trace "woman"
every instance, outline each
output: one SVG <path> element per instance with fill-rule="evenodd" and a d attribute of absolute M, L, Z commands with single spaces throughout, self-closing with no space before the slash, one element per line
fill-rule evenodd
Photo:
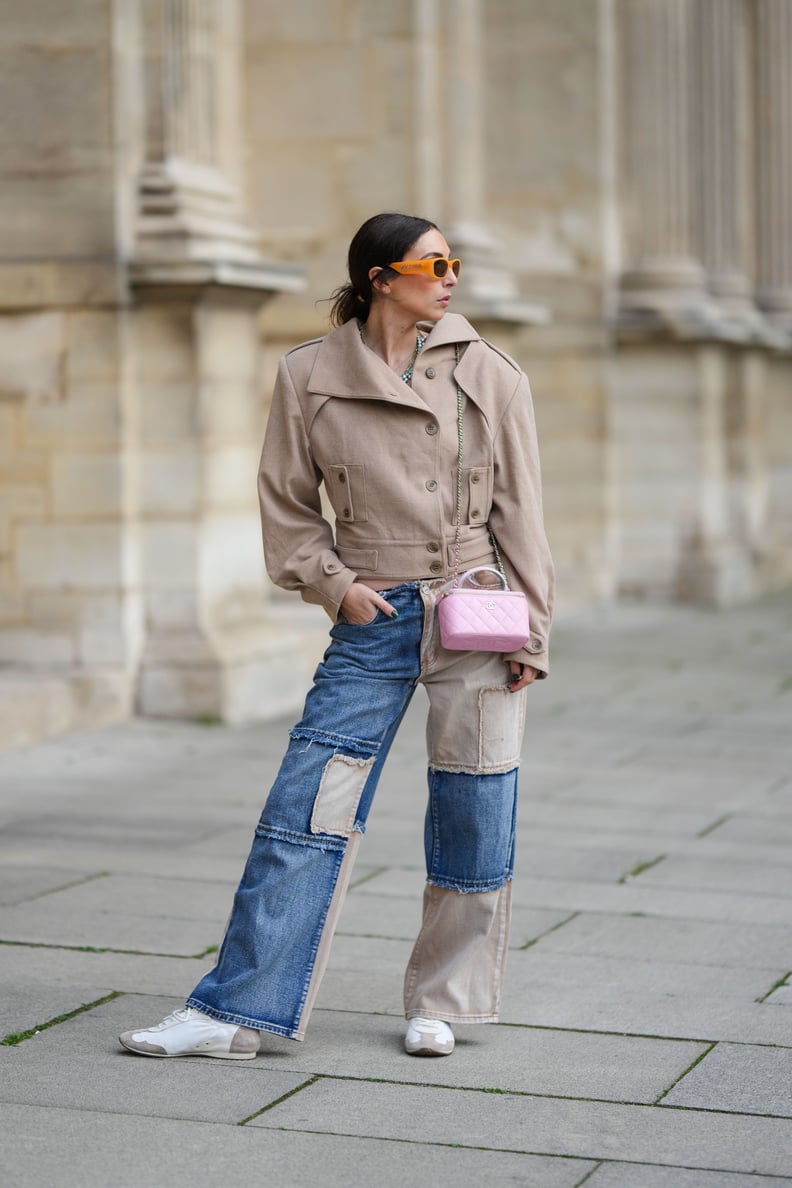
<path fill-rule="evenodd" d="M 423 920 L 405 975 L 406 1052 L 415 1055 L 448 1055 L 454 1048 L 453 1023 L 497 1022 L 509 923 L 517 783 L 526 687 L 547 672 L 546 644 L 552 602 L 552 567 L 542 522 L 539 466 L 529 384 L 515 363 L 482 339 L 462 316 L 446 313 L 461 269 L 436 225 L 424 219 L 391 213 L 374 216 L 361 226 L 349 247 L 349 282 L 335 293 L 332 333 L 291 350 L 281 361 L 262 453 L 259 488 L 267 569 L 274 582 L 325 608 L 335 626 L 262 814 L 215 968 L 202 979 L 184 1007 L 153 1028 L 124 1033 L 120 1042 L 133 1052 L 157 1056 L 204 1055 L 243 1060 L 256 1055 L 262 1031 L 303 1040 L 380 772 L 417 682 L 428 690 L 429 802 L 426 819 L 427 876 Z M 496 564 L 495 537 L 511 588 L 524 591 L 530 602 L 532 638 L 515 654 L 445 651 L 438 641 L 436 595 L 453 580 L 455 569 Z M 319 500 L 323 483 L 335 514 L 335 530 L 326 520 Z M 462 480 L 458 483 L 459 393 L 463 420 Z"/>

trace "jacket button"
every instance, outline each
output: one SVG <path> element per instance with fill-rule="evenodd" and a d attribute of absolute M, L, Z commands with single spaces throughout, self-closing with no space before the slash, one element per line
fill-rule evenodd
<path fill-rule="evenodd" d="M 542 641 L 537 638 L 532 638 L 529 642 L 529 650 L 533 652 L 540 652 L 542 649 Z"/>
<path fill-rule="evenodd" d="M 435 574 L 442 572 L 442 563 L 438 561 L 435 561 L 430 564 L 430 571 Z"/>
<path fill-rule="evenodd" d="M 342 471 L 338 476 L 338 482 L 343 485 L 346 481 L 346 476 Z"/>
<path fill-rule="evenodd" d="M 435 435 L 438 431 L 439 425 L 435 422 L 430 422 L 426 424 L 425 429 L 426 433 L 430 435 Z"/>
<path fill-rule="evenodd" d="M 474 485 L 480 481 L 480 476 L 478 472 L 474 472 L 471 476 L 470 480 Z"/>
<path fill-rule="evenodd" d="M 480 518 L 481 512 L 477 509 L 471 510 L 471 519 L 476 519 Z"/>
<path fill-rule="evenodd" d="M 426 481 L 425 486 L 427 490 L 432 492 L 436 490 L 438 486 L 437 480 L 431 479 Z"/>
<path fill-rule="evenodd" d="M 434 553 L 438 553 L 440 550 L 440 546 L 439 542 L 435 541 L 428 542 L 426 547 L 429 552 Z"/>
<path fill-rule="evenodd" d="M 426 369 L 425 376 L 429 379 L 434 379 L 436 375 L 435 369 L 431 367 Z"/>
<path fill-rule="evenodd" d="M 350 517 L 351 513 L 349 508 L 348 507 L 343 509 L 342 513 L 343 517 L 348 518 Z"/>

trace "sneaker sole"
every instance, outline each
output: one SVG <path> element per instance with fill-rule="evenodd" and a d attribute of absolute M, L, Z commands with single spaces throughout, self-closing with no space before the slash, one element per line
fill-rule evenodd
<path fill-rule="evenodd" d="M 230 1060 L 246 1060 L 255 1059 L 257 1052 L 243 1052 L 239 1053 L 210 1051 L 191 1051 L 178 1053 L 158 1052 L 148 1050 L 133 1046 L 119 1037 L 119 1041 L 124 1049 L 136 1055 L 155 1058 L 179 1058 L 200 1056 Z"/>
<path fill-rule="evenodd" d="M 438 1050 L 430 1047 L 412 1048 L 405 1047 L 405 1052 L 409 1055 L 423 1057 L 442 1057 L 449 1056 L 453 1053 L 453 1048 L 446 1050 Z"/>

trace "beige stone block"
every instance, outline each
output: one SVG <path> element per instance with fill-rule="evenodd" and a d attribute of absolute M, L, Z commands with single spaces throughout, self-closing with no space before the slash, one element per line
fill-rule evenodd
<path fill-rule="evenodd" d="M 133 568 L 132 543 L 121 523 L 108 524 L 57 524 L 23 525 L 17 529 L 19 582 L 22 587 L 49 589 L 59 588 L 92 590 L 124 587 Z"/>
<path fill-rule="evenodd" d="M 48 401 L 60 400 L 64 390 L 64 370 L 66 351 L 63 315 L 55 312 L 33 314 L 7 315 L 0 317 L 0 399 L 19 398 Z"/>
<path fill-rule="evenodd" d="M 307 236 L 310 228 L 311 237 L 324 236 L 333 225 L 330 216 L 334 206 L 334 155 L 329 148 L 320 144 L 309 152 L 296 153 L 289 144 L 272 142 L 260 135 L 253 140 L 257 147 L 248 167 L 248 186 L 251 208 L 255 210 L 258 225 Z M 307 289 L 313 294 L 323 294 L 324 288 L 315 286 L 315 279 L 309 275 Z M 340 283 L 343 276 L 343 265 L 338 269 Z M 256 105 L 261 101 L 253 91 Z M 273 177 L 278 178 L 278 186 L 273 185 Z"/>
<path fill-rule="evenodd" d="M 155 634 L 177 631 L 183 629 L 185 624 L 198 623 L 200 614 L 200 600 L 199 591 L 195 588 L 155 588 L 150 586 L 146 589 L 145 604 L 146 621 L 149 631 Z"/>
<path fill-rule="evenodd" d="M 119 319 L 124 315 L 116 311 L 98 310 L 70 311 L 65 319 L 68 350 L 66 365 L 67 380 L 70 387 L 85 381 L 113 386 L 118 385 L 121 373 L 123 332 Z"/>
<path fill-rule="evenodd" d="M 133 314 L 132 330 L 136 351 L 138 374 L 142 384 L 182 383 L 194 377 L 196 368 L 195 349 L 194 306 L 191 302 L 180 302 L 144 305 L 137 308 Z"/>
<path fill-rule="evenodd" d="M 80 604 L 80 625 L 77 643 L 77 656 L 80 663 L 88 668 L 99 666 L 133 667 L 139 657 L 142 646 L 143 630 L 142 601 L 140 593 L 128 594 L 113 594 L 84 597 Z"/>
<path fill-rule="evenodd" d="M 28 627 L 10 626 L 0 628 L 0 663 L 7 664 L 25 665 L 34 668 L 48 668 L 52 666 L 73 664 L 76 658 L 76 641 L 73 635 L 62 632 L 46 631 Z"/>
<path fill-rule="evenodd" d="M 245 42 L 251 53 L 258 52 L 259 44 L 267 51 L 280 42 L 315 43 L 322 45 L 339 40 L 341 35 L 351 30 L 350 6 L 346 0 L 323 0 L 319 5 L 312 0 L 295 0 L 287 5 L 275 0 L 258 0 L 245 5 Z"/>
<path fill-rule="evenodd" d="M 244 448 L 221 448 L 208 454 L 204 464 L 205 485 L 204 490 L 205 506 L 217 511 L 242 509 L 255 514 L 258 508 L 257 489 L 257 478 L 260 449 L 257 445 Z"/>
<path fill-rule="evenodd" d="M 236 308 L 208 302 L 197 307 L 195 324 L 198 337 L 197 346 L 200 370 L 202 378 L 221 380 L 230 379 L 253 381 L 257 371 L 259 351 L 257 328 L 257 310 L 249 308 Z"/>
<path fill-rule="evenodd" d="M 184 451 L 178 452 L 164 452 L 148 453 L 140 458 L 139 467 L 140 484 L 139 491 L 141 514 L 155 518 L 165 518 L 196 515 L 200 511 L 203 499 L 203 469 L 206 462 L 197 453 Z"/>
<path fill-rule="evenodd" d="M 113 188 L 115 183 L 109 157 L 106 166 L 85 173 L 47 174 L 38 175 L 21 173 L 3 177 L 0 187 L 0 254 L 8 260 L 19 260 L 29 256 L 96 255 L 112 256 L 115 252 L 116 232 Z"/>
<path fill-rule="evenodd" d="M 36 4 L 20 3 L 10 0 L 2 5 L 2 23 L 0 35 L 0 44 L 7 48 L 28 49 L 33 45 L 61 50 L 71 47 L 93 46 L 102 38 L 107 18 L 111 8 L 111 0 L 80 0 L 80 4 L 64 4 L 62 0 L 36 0 Z"/>
<path fill-rule="evenodd" d="M 111 95 L 103 46 L 81 48 L 77 46 L 49 49 L 37 44 L 10 47 L 0 41 L 0 109 L 5 115 L 0 121 L 0 140 L 4 170 L 15 173 L 21 171 L 60 174 L 77 169 L 91 169 L 91 156 L 111 146 L 112 128 Z"/>
<path fill-rule="evenodd" d="M 146 590 L 158 591 L 169 589 L 193 589 L 198 579 L 199 551 L 199 536 L 196 525 L 191 521 L 144 522 L 141 530 L 143 575 Z"/>
<path fill-rule="evenodd" d="M 239 590 L 260 589 L 263 571 L 260 521 L 257 511 L 251 511 L 250 515 L 216 516 L 208 519 L 202 527 L 200 546 L 200 588 L 205 599 L 208 613 L 217 621 L 223 621 L 225 600 Z"/>
<path fill-rule="evenodd" d="M 13 453 L 17 447 L 19 420 L 19 411 L 13 403 L 5 403 L 0 395 L 0 456 Z"/>
<path fill-rule="evenodd" d="M 23 309 L 39 310 L 43 307 L 92 305 L 101 306 L 115 303 L 124 286 L 126 265 L 122 259 L 114 257 L 100 260 L 92 259 L 0 260 L 0 308 L 16 312 Z"/>
<path fill-rule="evenodd" d="M 196 718 L 211 717 L 235 724 L 274 718 L 300 709 L 316 658 L 314 641 L 279 627 L 262 623 L 212 635 L 201 642 L 195 639 L 179 656 L 174 638 L 155 654 L 148 654 L 141 668 L 139 700 L 141 712 L 149 716 Z"/>
<path fill-rule="evenodd" d="M 225 379 L 221 380 L 208 380 L 201 385 L 200 402 L 200 429 L 203 440 L 217 442 L 245 442 L 256 441 L 259 445 L 263 437 L 263 432 L 257 386 L 254 380 L 235 381 Z"/>
<path fill-rule="evenodd" d="M 44 591 L 38 590 L 27 593 L 25 603 L 30 623 L 39 630 L 67 633 L 74 633 L 79 624 L 80 605 L 82 600 L 81 595 L 75 591 L 60 590 L 54 591 Z"/>
<path fill-rule="evenodd" d="M 324 138 L 349 139 L 359 137 L 368 131 L 371 99 L 376 87 L 375 72 L 369 67 L 370 55 L 367 49 L 348 44 L 317 41 L 290 45 L 288 53 L 283 53 L 273 41 L 249 63 L 249 94 L 255 95 L 255 103 L 248 108 L 249 133 L 255 141 L 271 137 L 273 129 L 272 112 L 279 113 L 277 128 L 280 139 L 288 138 L 294 143 L 310 141 L 312 145 Z M 317 103 L 317 96 L 333 96 L 331 101 Z M 284 179 L 278 175 L 280 188 Z M 288 192 L 293 200 L 297 193 Z"/>
<path fill-rule="evenodd" d="M 56 519 L 107 519 L 121 514 L 125 504 L 129 461 L 121 454 L 77 453 L 57 453 L 52 460 L 52 509 Z"/>
<path fill-rule="evenodd" d="M 140 410 L 140 436 L 141 448 L 146 451 L 156 451 L 158 447 L 169 447 L 182 448 L 198 436 L 200 431 L 199 409 L 194 386 L 189 380 L 157 382 L 141 381 L 136 389 Z"/>
<path fill-rule="evenodd" d="M 26 668 L 5 667 L 0 673 L 0 749 L 31 745 L 69 730 L 97 729 L 125 720 L 131 715 L 134 681 L 128 672 L 106 671 L 88 674 L 31 672 Z"/>
<path fill-rule="evenodd" d="M 120 443 L 123 431 L 119 394 L 115 388 L 101 384 L 83 383 L 71 387 L 62 401 L 50 404 L 26 404 L 22 416 L 22 440 L 26 445 L 36 448 L 92 449 Z"/>

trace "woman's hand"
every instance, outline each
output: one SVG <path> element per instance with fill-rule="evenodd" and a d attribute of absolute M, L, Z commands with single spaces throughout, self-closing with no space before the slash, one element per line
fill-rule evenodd
<path fill-rule="evenodd" d="M 533 683 L 538 674 L 538 670 L 526 665 L 513 661 L 508 661 L 508 666 L 511 674 L 508 679 L 508 688 L 510 692 L 515 692 Z"/>
<path fill-rule="evenodd" d="M 347 591 L 340 605 L 340 612 L 348 623 L 355 625 L 364 625 L 373 621 L 377 610 L 382 610 L 385 615 L 395 619 L 399 613 L 377 592 L 359 582 L 354 582 Z"/>

